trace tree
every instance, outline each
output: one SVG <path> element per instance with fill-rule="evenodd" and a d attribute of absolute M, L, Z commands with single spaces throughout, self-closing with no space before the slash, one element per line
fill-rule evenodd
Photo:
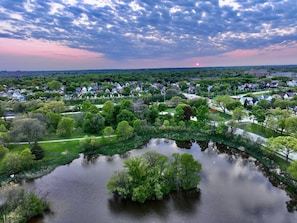
<path fill-rule="evenodd" d="M 131 88 L 129 87 L 125 87 L 121 90 L 123 91 L 121 92 L 123 96 L 129 96 L 131 92 Z"/>
<path fill-rule="evenodd" d="M 190 106 L 186 104 L 180 104 L 176 106 L 175 111 L 174 119 L 178 122 L 179 121 L 189 121 L 192 115 L 192 110 Z"/>
<path fill-rule="evenodd" d="M 133 123 L 133 127 L 136 133 L 141 133 L 143 130 L 142 121 L 140 119 L 136 119 Z"/>
<path fill-rule="evenodd" d="M 256 104 L 261 107 L 265 110 L 269 109 L 271 107 L 271 103 L 269 101 L 265 100 L 261 100 Z"/>
<path fill-rule="evenodd" d="M 62 115 L 60 114 L 55 113 L 50 111 L 50 112 L 47 113 L 46 116 L 48 128 L 50 132 L 56 132 L 59 121 L 62 119 Z"/>
<path fill-rule="evenodd" d="M 26 140 L 29 144 L 33 141 L 37 141 L 38 139 L 42 138 L 45 132 L 45 124 L 35 118 L 15 118 L 12 123 L 12 127 L 10 131 L 10 138 L 15 141 L 17 141 Z"/>
<path fill-rule="evenodd" d="M 246 113 L 243 108 L 244 107 L 238 107 L 234 109 L 232 116 L 233 119 L 238 121 L 239 122 L 246 114 Z"/>
<path fill-rule="evenodd" d="M 172 168 L 175 174 L 173 179 L 174 185 L 174 189 L 177 190 L 181 189 L 186 190 L 191 189 L 195 187 L 199 184 L 200 180 L 200 178 L 199 174 L 201 170 L 201 164 L 195 160 L 191 154 L 186 153 L 182 154 L 175 153 L 171 156 L 173 156 L 174 160 L 172 164 Z"/>
<path fill-rule="evenodd" d="M 288 168 L 288 171 L 294 179 L 297 179 L 297 161 L 296 160 L 292 162 L 291 163 Z"/>
<path fill-rule="evenodd" d="M 164 111 L 168 108 L 167 104 L 163 103 L 161 103 L 158 105 L 158 109 L 160 112 Z"/>
<path fill-rule="evenodd" d="M 28 192 L 19 185 L 11 184 L 5 184 L 0 187 L 0 194 L 1 198 L 4 198 L 4 202 L 1 205 L 1 213 L 5 218 L 5 222 L 28 222 L 32 217 L 43 214 L 49 208 L 49 204 L 45 200 L 41 199 L 31 192 Z"/>
<path fill-rule="evenodd" d="M 0 160 L 3 159 L 4 156 L 9 152 L 8 148 L 7 148 L 2 145 L 0 145 Z"/>
<path fill-rule="evenodd" d="M 103 135 L 106 136 L 110 136 L 114 134 L 114 129 L 110 126 L 106 126 L 103 131 Z"/>
<path fill-rule="evenodd" d="M 151 124 L 155 123 L 156 120 L 159 114 L 159 112 L 157 108 L 155 107 L 151 107 L 149 111 L 149 120 Z"/>
<path fill-rule="evenodd" d="M 207 121 L 210 119 L 209 114 L 209 108 L 207 106 L 203 105 L 202 105 L 198 107 L 196 114 L 197 121 L 204 126 L 205 126 Z"/>
<path fill-rule="evenodd" d="M 53 81 L 48 82 L 47 87 L 48 85 L 48 89 L 53 90 L 59 90 L 62 86 L 62 85 L 59 81 L 55 80 L 51 80 Z"/>
<path fill-rule="evenodd" d="M 95 113 L 87 112 L 84 119 L 83 124 L 83 128 L 85 132 L 93 134 L 93 133 L 97 133 L 103 130 L 104 126 L 105 126 L 104 124 L 105 120 L 103 116 L 99 113 Z"/>
<path fill-rule="evenodd" d="M 36 142 L 35 142 L 31 148 L 31 153 L 34 155 L 35 159 L 35 160 L 39 160 L 43 158 L 44 156 L 44 151 L 42 147 Z"/>
<path fill-rule="evenodd" d="M 133 123 L 133 122 L 136 118 L 135 114 L 132 112 L 126 109 L 123 109 L 117 116 L 116 118 L 118 123 L 122 121 L 127 121 L 131 126 Z"/>
<path fill-rule="evenodd" d="M 91 106 L 92 104 L 89 100 L 85 100 L 84 102 L 83 100 L 82 107 L 82 111 L 87 112 Z"/>
<path fill-rule="evenodd" d="M 22 169 L 22 160 L 20 155 L 16 153 L 9 153 L 3 158 L 2 163 L 2 168 L 3 172 L 4 172 L 8 174 L 14 174 L 20 172 Z"/>
<path fill-rule="evenodd" d="M 256 106 L 253 107 L 252 112 L 251 111 L 252 116 L 254 116 L 257 122 L 261 124 L 263 126 L 264 123 L 266 119 L 266 114 L 265 110 L 261 107 L 256 105 Z"/>
<path fill-rule="evenodd" d="M 32 165 L 35 158 L 36 157 L 32 154 L 30 149 L 28 148 L 24 149 L 20 154 L 21 160 L 22 161 L 21 165 L 23 170 L 25 170 L 30 169 L 30 168 Z"/>
<path fill-rule="evenodd" d="M 181 155 L 176 153 L 172 155 L 173 159 L 170 159 L 166 156 L 153 151 L 149 151 L 141 156 L 134 157 L 124 162 L 125 170 L 119 172 L 117 171 L 111 178 L 107 185 L 109 191 L 125 199 L 130 199 L 137 202 L 143 203 L 147 200 L 160 200 L 172 190 L 184 190 L 196 188 L 200 181 L 200 177 L 199 174 L 201 170 L 201 164 L 196 161 L 191 154 L 183 154 Z"/>
<path fill-rule="evenodd" d="M 106 101 L 103 105 L 102 112 L 103 117 L 104 115 L 106 125 L 108 126 L 109 125 L 113 125 L 115 122 L 115 118 L 114 114 L 115 110 L 114 103 L 111 101 L 110 100 Z"/>
<path fill-rule="evenodd" d="M 60 120 L 60 121 L 57 128 L 57 134 L 60 136 L 64 137 L 68 137 L 72 136 L 74 130 L 75 122 L 72 118 L 64 117 Z"/>
<path fill-rule="evenodd" d="M 123 99 L 123 101 L 122 99 L 119 105 L 120 106 L 120 110 L 121 110 L 125 109 L 130 111 L 133 112 L 134 112 L 133 102 L 131 100 L 127 99 Z"/>
<path fill-rule="evenodd" d="M 215 105 L 222 109 L 223 112 L 226 113 L 226 108 L 228 103 L 233 102 L 233 100 L 230 96 L 224 95 L 219 95 L 215 97 L 213 101 Z"/>
<path fill-rule="evenodd" d="M 243 107 L 241 103 L 239 102 L 241 101 L 234 100 L 232 101 L 231 101 L 226 104 L 226 108 L 231 111 L 232 111 L 239 107 Z"/>
<path fill-rule="evenodd" d="M 42 107 L 37 110 L 41 111 L 42 113 L 46 113 L 51 112 L 59 114 L 65 111 L 65 105 L 63 101 L 52 101 L 44 103 Z"/>
<path fill-rule="evenodd" d="M 276 108 L 269 111 L 268 116 L 269 114 L 268 125 L 273 128 L 281 131 L 281 135 L 282 134 L 286 127 L 286 119 L 290 117 L 292 113 L 289 110 L 285 109 Z"/>
<path fill-rule="evenodd" d="M 285 119 L 285 128 L 286 132 L 290 135 L 295 136 L 297 135 L 297 117 L 295 116 L 291 116 L 293 117 L 289 117 Z"/>
<path fill-rule="evenodd" d="M 134 133 L 134 131 L 133 127 L 131 127 L 127 121 L 120 121 L 122 122 L 118 123 L 116 130 L 116 133 L 119 139 L 124 140 L 126 140 L 132 137 Z"/>
<path fill-rule="evenodd" d="M 279 152 L 282 154 L 284 154 L 287 162 L 288 162 L 289 156 L 292 152 L 296 152 L 297 150 L 297 139 L 293 137 L 289 136 L 279 136 L 275 138 L 270 138 L 267 142 L 268 148 L 272 150 L 272 151 Z"/>

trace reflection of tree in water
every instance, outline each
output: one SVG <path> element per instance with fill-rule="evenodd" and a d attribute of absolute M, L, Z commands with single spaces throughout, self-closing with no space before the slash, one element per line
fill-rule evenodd
<path fill-rule="evenodd" d="M 84 155 L 82 162 L 83 165 L 86 166 L 90 164 L 95 164 L 97 160 L 97 159 L 100 155 L 98 154 L 96 155 Z"/>
<path fill-rule="evenodd" d="M 201 194 L 199 189 L 193 189 L 191 190 L 175 192 L 171 193 L 171 197 L 175 207 L 176 207 L 176 209 L 187 214 L 195 213 L 200 200 L 200 196 Z"/>
<path fill-rule="evenodd" d="M 288 212 L 292 213 L 296 211 L 297 211 L 297 202 L 296 198 L 294 199 L 286 202 L 286 204 Z"/>
<path fill-rule="evenodd" d="M 187 149 L 191 149 L 192 145 L 192 142 L 190 141 L 184 141 L 176 140 L 175 142 L 177 146 L 177 147 Z"/>
<path fill-rule="evenodd" d="M 119 196 L 113 195 L 113 197 L 108 200 L 108 204 L 109 208 L 110 211 L 116 214 L 120 214 L 122 213 L 126 215 L 129 215 L 133 217 L 142 217 L 147 215 L 151 213 L 153 213 L 159 216 L 160 217 L 166 218 L 166 213 L 169 213 L 168 202 L 169 200 L 169 196 L 165 196 L 162 200 L 154 200 L 156 201 L 149 200 L 142 204 L 143 203 L 134 202 L 128 199 L 123 199 Z"/>
<path fill-rule="evenodd" d="M 162 218 L 166 221 L 167 215 L 173 210 L 177 210 L 180 212 L 187 214 L 196 213 L 197 207 L 200 203 L 200 189 L 194 189 L 192 190 L 180 191 L 176 191 L 171 193 L 163 198 L 163 200 L 148 200 L 143 204 L 136 202 L 134 202 L 128 199 L 123 199 L 115 195 L 111 198 L 108 201 L 109 208 L 111 212 L 118 214 L 122 213 L 126 215 L 130 215 L 134 217 L 142 217 L 152 213 Z M 170 207 L 173 203 L 174 207 Z"/>

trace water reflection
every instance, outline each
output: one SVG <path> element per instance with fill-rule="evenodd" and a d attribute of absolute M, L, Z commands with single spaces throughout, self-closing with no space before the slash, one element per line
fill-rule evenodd
<path fill-rule="evenodd" d="M 69 222 L 74 223 L 79 222 L 140 222 L 144 223 L 157 222 L 168 222 L 172 223 L 189 222 L 203 222 L 207 223 L 236 222 L 246 223 L 255 222 L 280 222 L 293 223 L 297 222 L 297 212 L 293 212 L 296 208 L 296 201 L 291 200 L 284 191 L 273 186 L 267 178 L 268 174 L 256 165 L 255 160 L 231 148 L 215 144 L 211 149 L 208 142 L 198 144 L 193 142 L 190 149 L 181 149 L 177 147 L 181 144 L 172 140 L 158 139 L 152 139 L 143 147 L 123 155 L 87 157 L 82 156 L 68 165 L 59 167 L 50 174 L 34 181 L 25 183 L 24 186 L 28 189 L 37 191 L 42 194 L 46 194 L 46 198 L 50 201 L 53 214 L 47 214 L 42 218 L 38 218 L 33 221 L 42 223 Z M 162 201 L 151 201 L 144 204 L 139 204 L 113 197 L 106 189 L 106 185 L 115 170 L 121 170 L 125 160 L 131 157 L 141 155 L 150 149 L 166 155 L 170 155 L 175 152 L 186 153 L 191 153 L 198 161 L 202 163 L 201 182 L 199 186 L 201 193 L 172 193 Z"/>

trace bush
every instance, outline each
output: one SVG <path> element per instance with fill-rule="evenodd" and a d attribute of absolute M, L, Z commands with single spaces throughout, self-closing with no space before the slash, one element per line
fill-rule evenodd
<path fill-rule="evenodd" d="M 39 160 L 43 158 L 44 156 L 44 151 L 42 147 L 36 142 L 35 142 L 31 149 L 31 153 L 35 156 L 35 160 Z"/>
<path fill-rule="evenodd" d="M 1 212 L 5 219 L 5 222 L 14 222 L 25 223 L 33 217 L 41 214 L 45 212 L 49 208 L 49 204 L 35 195 L 35 194 L 31 192 L 27 192 L 22 188 L 18 185 L 12 184 L 1 185 L 0 195 L 5 198 L 5 203 L 2 205 Z"/>
<path fill-rule="evenodd" d="M 2 145 L 0 145 L 0 160 L 4 158 L 3 157 L 7 154 L 9 150 L 7 148 Z"/>

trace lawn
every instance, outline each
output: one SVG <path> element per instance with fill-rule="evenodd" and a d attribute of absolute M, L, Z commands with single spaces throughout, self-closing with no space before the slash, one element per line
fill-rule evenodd
<path fill-rule="evenodd" d="M 240 128 L 244 130 L 261 136 L 267 138 L 281 136 L 281 134 L 276 132 L 269 128 L 267 128 L 258 124 L 254 123 L 240 123 L 239 128 Z"/>
<path fill-rule="evenodd" d="M 210 119 L 214 121 L 226 121 L 231 120 L 232 116 L 228 114 L 215 110 L 212 110 L 211 108 L 210 113 Z"/>

